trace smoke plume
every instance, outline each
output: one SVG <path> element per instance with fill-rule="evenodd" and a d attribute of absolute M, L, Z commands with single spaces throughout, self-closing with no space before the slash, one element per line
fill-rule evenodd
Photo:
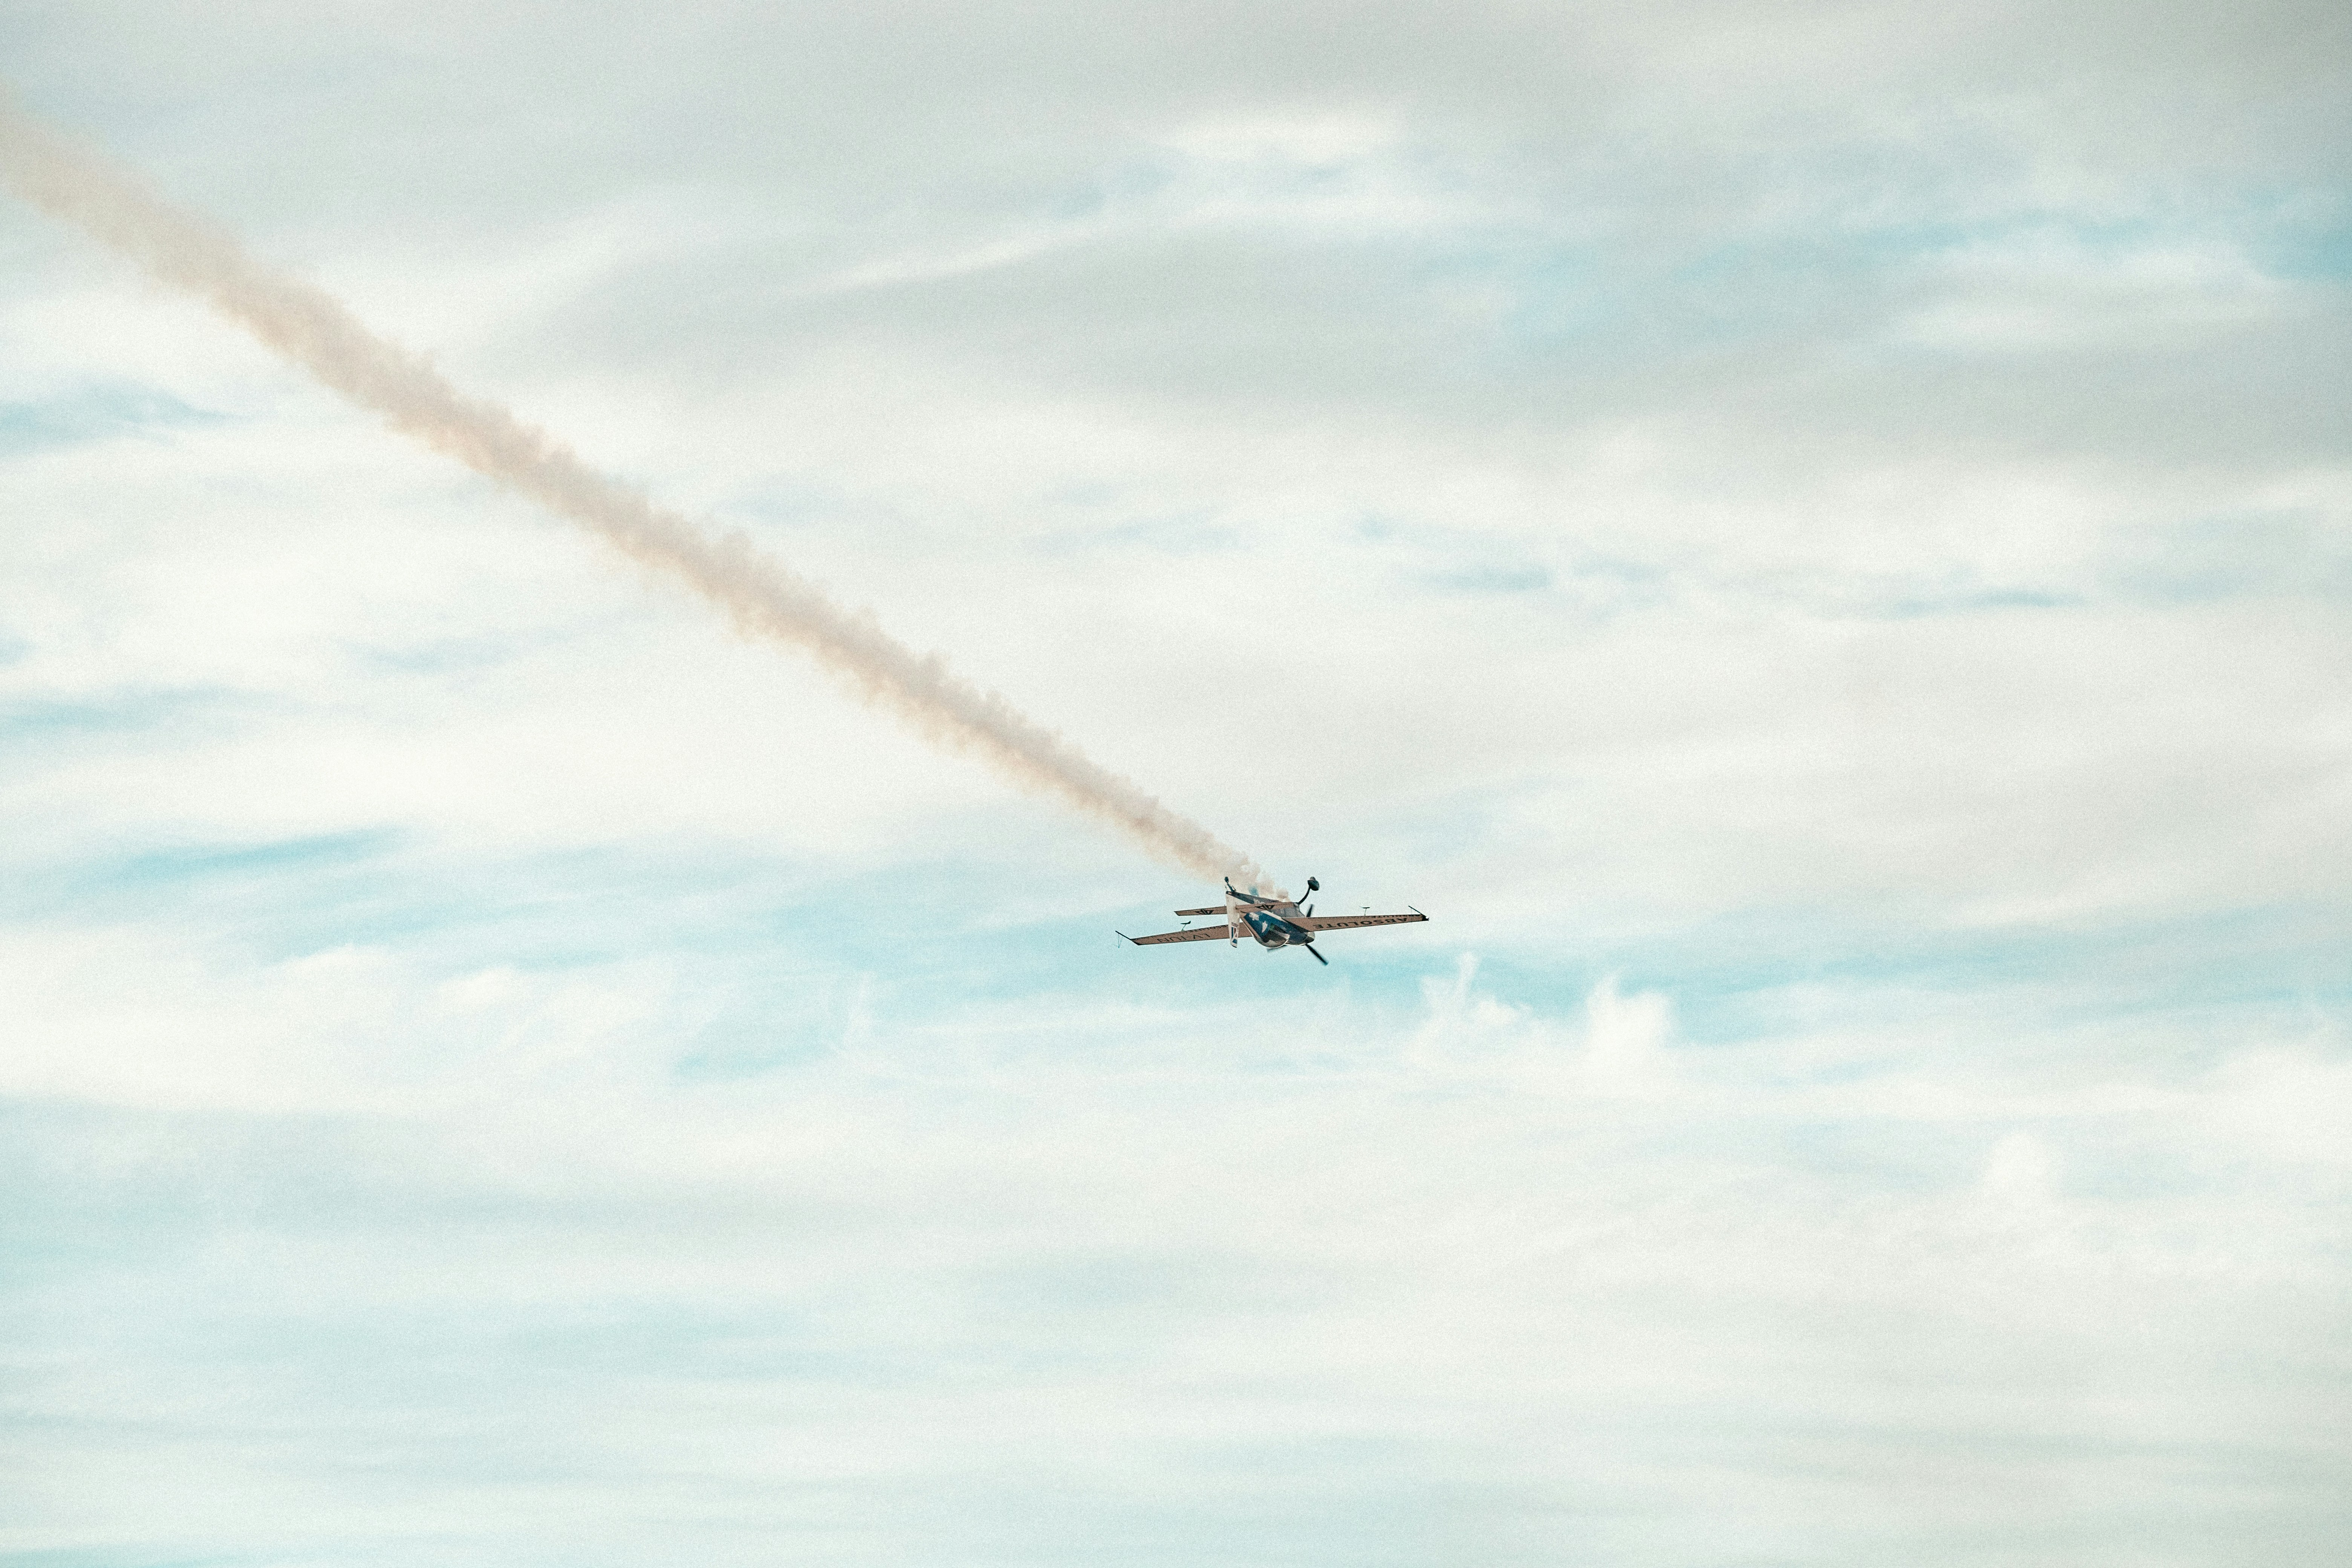
<path fill-rule="evenodd" d="M 845 610 L 809 580 L 756 552 L 741 532 L 713 532 L 653 503 L 641 490 L 592 468 L 572 450 L 497 405 L 461 395 L 421 357 L 376 336 L 323 290 L 271 272 L 219 226 L 173 206 L 142 182 L 0 100 L 0 180 L 33 205 L 85 230 L 165 282 L 194 293 L 329 387 L 406 434 L 593 532 L 641 563 L 680 579 L 725 611 L 742 633 L 803 647 L 873 704 L 889 710 L 930 741 L 978 756 L 1019 787 L 1057 799 L 1118 828 L 1160 858 L 1209 879 L 1231 874 L 1244 888 L 1258 881 L 1258 868 L 1243 855 L 1013 708 L 1003 698 L 952 675 L 938 655 L 921 655 L 885 633 L 868 612 Z"/>

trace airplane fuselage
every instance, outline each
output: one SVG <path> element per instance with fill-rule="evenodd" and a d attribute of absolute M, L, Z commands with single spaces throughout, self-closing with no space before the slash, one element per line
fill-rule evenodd
<path fill-rule="evenodd" d="M 1255 910 L 1239 915 L 1239 921 L 1261 946 L 1271 949 L 1295 944 L 1307 944 L 1312 942 L 1311 932 L 1268 910 Z"/>
<path fill-rule="evenodd" d="M 1297 916 L 1301 912 L 1296 901 L 1264 899 L 1229 889 L 1227 902 L 1228 925 L 1237 933 L 1246 932 L 1261 946 L 1273 951 L 1290 945 L 1310 945 L 1314 940 L 1311 932 L 1285 916 Z"/>

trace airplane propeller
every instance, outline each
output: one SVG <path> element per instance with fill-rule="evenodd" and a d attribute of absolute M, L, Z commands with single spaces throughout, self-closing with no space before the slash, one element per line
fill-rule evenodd
<path fill-rule="evenodd" d="M 1328 966 L 1329 962 L 1310 943 L 1303 944 L 1311 956 L 1315 957 L 1320 964 Z"/>

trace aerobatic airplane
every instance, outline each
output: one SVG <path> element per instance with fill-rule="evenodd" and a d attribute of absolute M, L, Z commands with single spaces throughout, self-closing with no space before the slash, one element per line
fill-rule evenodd
<path fill-rule="evenodd" d="M 1295 900 L 1266 898 L 1236 890 L 1227 879 L 1225 906 L 1174 910 L 1179 917 L 1221 916 L 1220 923 L 1134 939 L 1117 933 L 1135 946 L 1225 939 L 1235 946 L 1244 933 L 1269 951 L 1299 945 L 1322 963 L 1329 962 L 1312 945 L 1318 931 L 1426 921 L 1427 917 L 1416 910 L 1402 914 L 1317 917 L 1310 903 L 1303 910 Z M 1310 876 L 1306 886 L 1310 895 L 1319 890 L 1319 882 Z"/>

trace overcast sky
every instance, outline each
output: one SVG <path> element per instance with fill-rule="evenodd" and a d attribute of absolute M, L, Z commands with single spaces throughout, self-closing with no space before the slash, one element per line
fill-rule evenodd
<path fill-rule="evenodd" d="M 2318 1563 L 2352 1534 L 2352 14 L 2342 5 L 240 5 L 25 1 L 0 10 L 0 73 L 22 100 L 605 468 L 824 582 L 1339 910 L 1419 905 L 1430 924 L 1327 937 L 1332 966 L 1247 946 L 1118 947 L 1213 892 L 908 732 L 790 651 L 742 641 L 702 603 L 350 408 L 192 301 L 12 199 L 0 220 L 0 1563 L 71 1568 L 171 1564 L 1715 1564 Z"/>

